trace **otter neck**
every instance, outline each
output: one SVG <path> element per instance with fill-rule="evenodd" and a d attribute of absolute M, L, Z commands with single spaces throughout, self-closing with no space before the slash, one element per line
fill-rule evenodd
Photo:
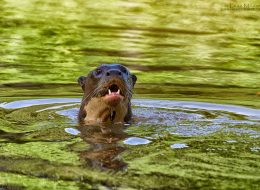
<path fill-rule="evenodd" d="M 114 123 L 123 122 L 128 110 L 128 103 L 126 100 L 122 100 L 121 102 L 114 106 L 112 106 L 106 103 L 103 99 L 104 98 L 97 97 L 93 97 L 95 98 L 91 98 L 87 104 L 85 104 L 84 109 L 86 112 L 86 117 L 84 118 L 84 122 L 87 123 L 95 123 L 112 122 Z"/>

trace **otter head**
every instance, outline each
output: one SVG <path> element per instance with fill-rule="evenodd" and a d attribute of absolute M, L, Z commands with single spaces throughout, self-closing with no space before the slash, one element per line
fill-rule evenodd
<path fill-rule="evenodd" d="M 84 95 L 82 100 L 81 107 L 79 113 L 79 122 L 87 124 L 92 123 L 96 123 L 111 122 L 115 123 L 120 122 L 127 122 L 131 120 L 132 113 L 131 108 L 131 102 L 132 93 L 137 77 L 129 72 L 127 68 L 122 65 L 118 64 L 103 64 L 94 70 L 90 72 L 87 76 L 83 76 L 79 77 L 78 82 L 84 92 Z"/>

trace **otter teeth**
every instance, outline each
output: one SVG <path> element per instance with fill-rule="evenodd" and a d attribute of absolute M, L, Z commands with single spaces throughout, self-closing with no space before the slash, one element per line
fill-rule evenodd
<path fill-rule="evenodd" d="M 110 89 L 108 89 L 108 94 L 111 95 L 112 93 Z M 120 90 L 119 88 L 117 92 L 114 93 L 116 94 L 120 94 Z"/>

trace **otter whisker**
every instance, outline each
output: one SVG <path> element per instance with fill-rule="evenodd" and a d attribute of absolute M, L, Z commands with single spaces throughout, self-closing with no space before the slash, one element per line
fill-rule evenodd
<path fill-rule="evenodd" d="M 132 114 L 131 107 L 131 100 L 133 93 L 133 88 L 136 81 L 136 76 L 130 73 L 128 69 L 122 65 L 118 64 L 104 64 L 99 67 L 88 74 L 85 85 L 83 89 L 85 94 L 84 95 L 81 102 L 80 112 L 78 117 L 80 122 L 84 121 L 84 123 L 93 122 L 110 122 L 128 122 L 131 118 Z M 111 116 L 110 121 L 109 119 L 109 115 Z"/>
<path fill-rule="evenodd" d="M 86 100 L 90 97 L 96 96 L 94 95 L 97 93 L 98 89 L 97 88 L 95 89 L 84 98 L 81 102 L 87 101 Z"/>

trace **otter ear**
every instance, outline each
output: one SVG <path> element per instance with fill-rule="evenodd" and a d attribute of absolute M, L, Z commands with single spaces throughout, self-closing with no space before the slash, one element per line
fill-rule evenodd
<path fill-rule="evenodd" d="M 134 86 L 137 80 L 137 79 L 136 75 L 132 74 L 132 76 L 133 86 Z"/>
<path fill-rule="evenodd" d="M 82 90 L 86 90 L 83 88 L 85 88 L 85 84 L 86 80 L 87 77 L 83 76 L 80 76 L 78 79 L 78 83 L 82 88 Z"/>

